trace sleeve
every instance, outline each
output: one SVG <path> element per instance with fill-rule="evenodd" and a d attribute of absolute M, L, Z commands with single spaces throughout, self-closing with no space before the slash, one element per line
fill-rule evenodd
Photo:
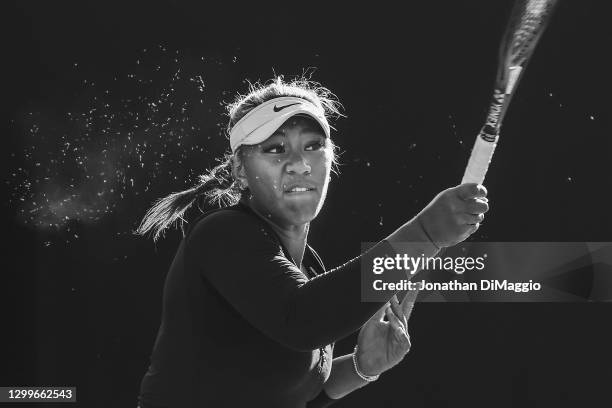
<path fill-rule="evenodd" d="M 186 240 L 185 246 L 187 266 L 195 268 L 200 275 L 209 281 L 224 298 L 248 321 L 266 335 L 289 348 L 300 351 L 307 351 L 322 347 L 347 336 L 360 328 L 394 294 L 390 291 L 383 302 L 361 302 L 360 256 L 339 267 L 319 275 L 309 280 L 298 268 L 283 255 L 280 247 L 268 234 L 259 221 L 250 215 L 235 211 L 222 211 L 200 220 Z M 393 249 L 385 240 L 367 252 L 393 253 Z"/>

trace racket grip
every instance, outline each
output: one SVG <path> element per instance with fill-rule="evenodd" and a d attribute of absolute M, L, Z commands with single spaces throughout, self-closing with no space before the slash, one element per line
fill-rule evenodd
<path fill-rule="evenodd" d="M 477 137 L 461 183 L 475 183 L 482 184 L 483 182 L 497 144 L 497 137 L 491 142 L 484 140 L 481 133 Z"/>

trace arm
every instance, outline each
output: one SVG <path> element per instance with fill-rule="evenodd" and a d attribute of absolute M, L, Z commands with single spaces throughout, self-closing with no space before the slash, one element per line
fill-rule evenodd
<path fill-rule="evenodd" d="M 325 383 L 321 391 L 314 400 L 309 401 L 306 406 L 309 408 L 325 408 L 331 406 L 337 400 L 351 392 L 368 384 L 367 382 L 359 377 L 354 370 L 352 359 L 353 354 L 344 355 L 344 356 L 333 358 L 332 370 L 328 379 Z"/>
<path fill-rule="evenodd" d="M 214 214 L 199 222 L 188 237 L 185 244 L 186 268 L 194 269 L 205 279 L 212 283 L 215 288 L 243 317 L 269 337 L 290 348 L 301 351 L 308 351 L 327 345 L 358 330 L 385 302 L 361 302 L 360 256 L 337 268 L 310 280 L 294 265 L 283 256 L 277 243 L 267 235 L 261 221 L 248 214 L 227 211 Z M 388 240 L 404 240 L 411 234 L 423 241 L 418 225 L 404 226 L 401 234 L 392 234 Z M 368 252 L 383 256 L 390 256 L 396 252 L 388 241 L 382 241 Z M 435 249 L 431 243 L 428 248 L 413 248 L 413 253 L 408 255 L 431 254 Z M 395 271 L 404 277 L 404 271 Z M 389 299 L 394 293 L 388 293 Z"/>
<path fill-rule="evenodd" d="M 283 256 L 278 244 L 268 235 L 261 219 L 240 212 L 221 211 L 201 220 L 185 240 L 185 267 L 190 271 L 194 269 L 205 279 L 251 324 L 272 339 L 294 350 L 308 351 L 324 346 L 344 337 L 357 330 L 393 296 L 393 292 L 386 292 L 381 302 L 361 302 L 360 261 L 363 255 L 310 280 L 293 264 Z M 466 238 L 476 229 L 471 223 L 482 220 L 472 214 L 487 205 L 465 202 L 468 192 L 480 194 L 474 183 L 443 191 L 417 216 L 367 252 L 366 256 L 393 256 L 401 243 L 412 242 L 402 248 L 404 253 L 413 257 L 434 255 L 439 247 L 452 245 Z M 388 271 L 400 274 L 399 279 L 405 277 L 404 271 Z"/>
<path fill-rule="evenodd" d="M 358 376 L 354 369 L 353 362 L 353 354 L 349 354 L 343 356 L 337 357 L 333 359 L 332 368 L 330 375 L 323 388 L 327 395 L 332 399 L 339 399 L 353 391 L 362 387 L 369 383 Z"/>

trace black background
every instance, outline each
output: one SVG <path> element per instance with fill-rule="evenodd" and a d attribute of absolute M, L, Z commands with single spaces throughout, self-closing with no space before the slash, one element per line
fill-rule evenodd
<path fill-rule="evenodd" d="M 340 176 L 333 179 L 324 211 L 312 226 L 309 239 L 330 268 L 358 254 L 360 242 L 380 240 L 420 210 L 439 190 L 459 183 L 475 134 L 483 121 L 495 72 L 497 47 L 511 1 L 473 1 L 416 2 L 402 8 L 395 4 L 372 3 L 344 5 L 306 3 L 254 4 L 246 8 L 236 2 L 212 6 L 208 3 L 23 2 L 5 9 L 3 64 L 5 71 L 4 95 L 9 107 L 8 151 L 17 154 L 4 162 L 10 166 L 29 165 L 18 153 L 29 140 L 20 120 L 32 110 L 51 116 L 75 109 L 83 78 L 103 82 L 131 71 L 142 49 L 163 46 L 168 50 L 178 50 L 186 63 L 202 56 L 220 62 L 205 73 L 208 115 L 202 121 L 202 133 L 213 133 L 202 156 L 193 153 L 187 161 L 196 173 L 205 170 L 227 145 L 208 121 L 224 122 L 218 101 L 247 90 L 243 79 L 266 80 L 277 74 L 294 75 L 309 67 L 318 67 L 313 77 L 336 93 L 344 105 L 347 118 L 336 121 L 333 136 L 344 152 Z M 19 205 L 6 199 L 5 293 L 2 369 L 2 385 L 76 385 L 80 407 L 133 407 L 159 323 L 163 278 L 181 236 L 175 231 L 158 243 L 116 232 L 134 229 L 152 200 L 190 184 L 159 176 L 148 191 L 128 197 L 96 223 L 70 223 L 80 238 L 66 241 L 62 230 L 47 231 L 24 224 L 18 217 Z M 506 119 L 502 139 L 486 181 L 492 208 L 475 239 L 490 241 L 612 241 L 610 162 L 609 48 L 611 37 L 603 1 L 566 1 L 561 4 L 524 77 Z M 611 405 L 612 343 L 610 304 L 580 302 L 547 304 L 418 303 L 411 319 L 412 351 L 400 365 L 382 376 L 381 380 L 344 398 L 337 406 L 436 407 L 508 406 Z M 354 337 L 338 343 L 337 353 L 350 352 Z"/>

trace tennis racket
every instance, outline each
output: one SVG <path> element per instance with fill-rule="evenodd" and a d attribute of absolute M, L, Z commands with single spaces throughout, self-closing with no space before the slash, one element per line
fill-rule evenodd
<path fill-rule="evenodd" d="M 516 0 L 513 7 L 508 24 L 500 45 L 498 69 L 495 81 L 495 88 L 485 124 L 477 136 L 470 158 L 461 183 L 472 182 L 481 184 L 483 182 L 498 141 L 501 125 L 505 114 L 517 85 L 524 71 L 536 45 L 546 27 L 557 0 Z"/>

